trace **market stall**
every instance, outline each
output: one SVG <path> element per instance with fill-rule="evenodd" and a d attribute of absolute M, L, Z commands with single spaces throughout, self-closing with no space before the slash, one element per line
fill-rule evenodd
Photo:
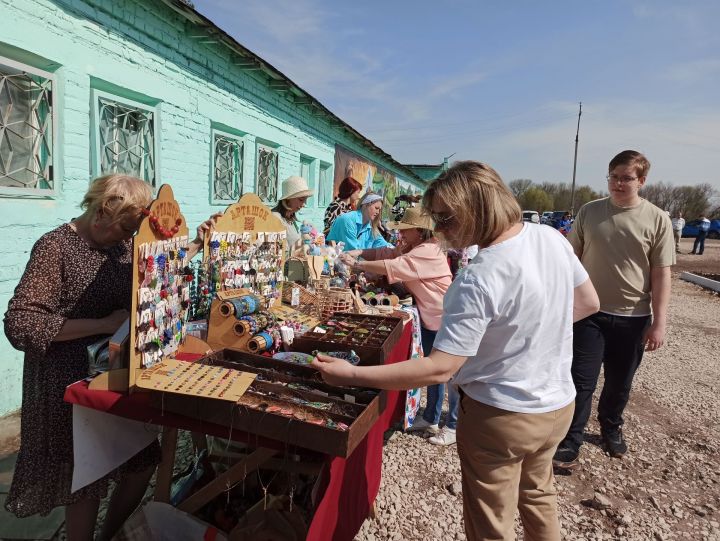
<path fill-rule="evenodd" d="M 352 539 L 371 509 L 380 482 L 383 434 L 392 423 L 400 420 L 406 405 L 406 394 L 359 388 L 337 388 L 326 384 L 308 364 L 314 351 L 324 351 L 353 363 L 372 364 L 399 362 L 410 357 L 414 333 L 408 317 L 399 317 L 390 295 L 377 294 L 377 305 L 386 306 L 381 315 L 362 300 L 355 281 L 351 289 L 348 276 L 335 276 L 334 248 L 317 244 L 297 255 L 311 280 L 284 287 L 285 230 L 256 196 L 249 193 L 228 208 L 207 237 L 202 262 L 194 267 L 186 260 L 187 226 L 169 186 L 162 186 L 134 240 L 133 312 L 129 326 L 127 365 L 89 381 L 69 386 L 64 399 L 75 406 L 76 469 L 73 483 L 76 489 L 114 469 L 163 430 L 163 461 L 159 469 L 155 499 L 169 502 L 178 428 L 191 431 L 199 453 L 208 453 L 205 434 L 224 439 L 224 452 L 211 451 L 207 456 L 221 459 L 217 472 L 209 461 L 214 479 L 195 483 L 184 498 L 173 495 L 178 508 L 194 514 L 222 496 L 227 498 L 226 509 L 214 512 L 215 525 L 241 539 L 261 532 L 314 539 Z M 125 435 L 123 445 L 107 450 L 108 433 L 114 430 Z M 189 327 L 201 328 L 203 341 L 187 335 Z M 190 316 L 206 316 L 206 323 L 190 322 Z M 251 473 L 257 474 L 257 487 L 248 480 Z M 260 471 L 276 472 L 263 481 Z M 280 304 L 286 290 L 289 303 Z"/>

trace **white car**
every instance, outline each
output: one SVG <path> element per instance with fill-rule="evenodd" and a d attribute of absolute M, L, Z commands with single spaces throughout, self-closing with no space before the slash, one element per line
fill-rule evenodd
<path fill-rule="evenodd" d="M 538 224 L 540 223 L 540 217 L 538 212 L 536 211 L 522 211 L 522 221 L 530 222 Z"/>

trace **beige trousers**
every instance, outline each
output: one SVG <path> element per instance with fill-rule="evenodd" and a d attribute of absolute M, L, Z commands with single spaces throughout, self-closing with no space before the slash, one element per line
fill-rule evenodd
<path fill-rule="evenodd" d="M 462 472 L 464 522 L 468 541 L 511 541 L 515 539 L 514 528 L 515 510 L 519 510 L 525 533 L 524 541 L 560 541 L 560 536 L 556 492 L 553 485 L 552 457 L 569 428 L 574 409 L 574 402 L 559 410 L 538 414 L 530 414 L 510 412 L 480 403 L 463 394 L 460 402 L 457 435 L 457 443 Z"/>

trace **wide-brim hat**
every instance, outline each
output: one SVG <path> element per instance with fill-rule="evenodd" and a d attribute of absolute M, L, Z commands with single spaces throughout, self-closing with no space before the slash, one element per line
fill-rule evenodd
<path fill-rule="evenodd" d="M 310 190 L 307 182 L 302 176 L 290 176 L 282 182 L 281 193 L 279 200 L 284 200 L 293 198 L 308 197 L 314 195 L 314 190 Z"/>
<path fill-rule="evenodd" d="M 407 207 L 402 218 L 400 221 L 387 222 L 386 226 L 390 229 L 400 230 L 416 228 L 432 230 L 434 229 L 432 218 L 419 207 Z"/>

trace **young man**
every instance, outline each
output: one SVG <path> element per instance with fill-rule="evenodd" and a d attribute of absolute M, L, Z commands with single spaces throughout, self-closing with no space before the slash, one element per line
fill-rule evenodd
<path fill-rule="evenodd" d="M 591 413 L 592 399 L 602 365 L 605 379 L 598 407 L 598 417 L 605 446 L 610 456 L 621 457 L 627 452 L 627 446 L 622 433 L 623 412 L 628 400 L 634 375 L 641 361 L 644 350 L 653 351 L 663 346 L 670 290 L 670 266 L 676 262 L 671 221 L 667 213 L 639 196 L 638 192 L 645 183 L 650 166 L 649 161 L 639 152 L 626 150 L 614 157 L 609 163 L 608 186 L 610 197 L 588 203 L 580 209 L 568 238 L 594 284 L 600 300 L 600 312 L 575 323 L 574 334 L 572 374 L 577 394 L 573 419 L 569 431 L 559 446 L 553 461 L 556 467 L 574 470 L 583 440 L 583 432 Z"/>
<path fill-rule="evenodd" d="M 675 243 L 675 247 L 676 253 L 680 253 L 680 240 L 682 236 L 682 231 L 684 227 L 686 222 L 683 217 L 682 212 L 677 211 L 675 218 L 672 219 L 672 225 Z"/>

